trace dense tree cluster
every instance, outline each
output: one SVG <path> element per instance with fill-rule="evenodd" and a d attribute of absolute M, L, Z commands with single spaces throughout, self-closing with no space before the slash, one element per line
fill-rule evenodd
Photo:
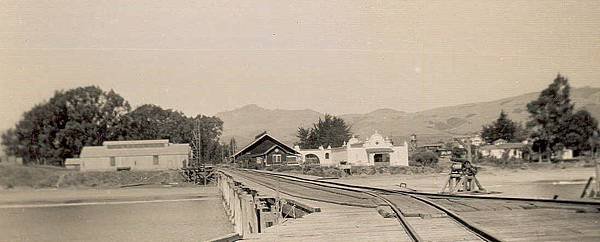
<path fill-rule="evenodd" d="M 16 126 L 2 134 L 2 143 L 7 154 L 22 157 L 25 163 L 63 165 L 64 159 L 78 156 L 83 146 L 94 145 L 101 145 L 105 140 L 169 139 L 172 143 L 191 143 L 194 138 L 192 134 L 192 129 L 199 128 L 201 140 L 201 161 L 214 161 L 221 160 L 225 151 L 230 149 L 219 144 L 219 139 L 222 132 L 223 123 L 219 118 L 200 115 L 193 117 L 187 117 L 181 112 L 149 104 L 141 106 L 132 111 L 128 102 L 122 97 L 113 91 L 106 92 L 95 86 L 87 86 L 64 91 L 59 91 L 48 101 L 38 105 L 26 112 Z"/>
<path fill-rule="evenodd" d="M 567 79 L 559 74 L 550 85 L 546 89 L 542 91 L 538 98 L 527 104 L 527 108 L 531 118 L 527 125 L 531 132 L 531 136 L 536 142 L 536 146 L 542 151 L 546 151 L 548 154 L 560 152 L 565 148 L 569 148 L 577 151 L 590 149 L 589 141 L 593 134 L 598 131 L 598 123 L 587 110 L 579 110 L 574 113 L 574 104 L 571 103 L 570 94 L 570 86 Z"/>
<path fill-rule="evenodd" d="M 306 128 L 300 127 L 297 132 L 297 136 L 300 140 L 298 144 L 301 148 L 308 149 L 314 149 L 320 146 L 327 147 L 327 146 L 336 147 L 341 147 L 345 141 L 349 140 L 352 134 L 350 128 L 343 119 L 332 115 L 326 114 L 323 118 L 319 118 L 318 122 L 313 124 L 313 128 Z"/>
<path fill-rule="evenodd" d="M 491 143 L 497 140 L 501 139 L 505 140 L 509 142 L 519 142 L 526 138 L 525 133 L 521 125 L 509 119 L 507 114 L 502 110 L 497 120 L 491 124 L 483 126 L 481 133 L 481 137 L 488 143 Z"/>

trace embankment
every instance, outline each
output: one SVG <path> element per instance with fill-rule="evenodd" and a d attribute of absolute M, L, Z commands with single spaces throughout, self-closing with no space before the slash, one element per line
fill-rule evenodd
<path fill-rule="evenodd" d="M 131 171 L 97 172 L 81 172 L 69 170 L 60 167 L 42 166 L 0 165 L 0 189 L 27 188 L 53 188 L 76 187 L 89 187 L 110 188 L 135 184 L 154 184 L 177 183 L 182 183 L 184 179 L 175 171 Z"/>

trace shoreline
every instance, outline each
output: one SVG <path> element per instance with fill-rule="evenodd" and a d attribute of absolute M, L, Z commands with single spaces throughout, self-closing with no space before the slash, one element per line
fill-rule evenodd
<path fill-rule="evenodd" d="M 483 169 L 477 174 L 477 178 L 486 190 L 500 193 L 488 195 L 492 196 L 532 198 L 553 198 L 556 194 L 560 198 L 582 200 L 579 197 L 589 177 L 594 176 L 595 172 L 594 167 L 584 167 L 580 166 L 568 167 L 538 167 L 522 169 L 491 167 L 493 166 L 483 166 Z M 339 182 L 357 185 L 373 186 L 391 189 L 392 188 L 398 188 L 399 183 L 405 183 L 407 187 L 418 191 L 435 193 L 440 192 L 442 187 L 448 179 L 448 171 L 439 173 L 419 174 L 405 175 L 407 174 L 385 174 L 354 176 L 343 177 L 339 179 Z"/>
<path fill-rule="evenodd" d="M 0 205 L 46 203 L 102 202 L 112 202 L 138 200 L 185 199 L 196 198 L 206 195 L 204 191 L 210 190 L 212 186 L 199 186 L 181 183 L 177 184 L 164 184 L 157 183 L 131 187 L 113 186 L 86 186 L 48 187 L 38 188 L 22 186 L 0 189 Z M 593 167 L 586 167 L 587 163 L 549 164 L 526 163 L 522 167 L 501 167 L 477 164 L 481 168 L 477 175 L 478 179 L 487 190 L 501 192 L 495 196 L 540 197 L 546 198 L 555 195 L 549 192 L 514 189 L 525 186 L 565 186 L 582 187 L 575 192 L 580 194 L 589 177 L 596 175 Z M 447 179 L 449 162 L 440 162 L 437 168 L 421 168 L 417 167 L 405 168 L 409 172 L 396 173 L 356 174 L 337 178 L 338 181 L 359 185 L 375 186 L 385 188 L 396 188 L 401 183 L 405 183 L 409 188 L 425 192 L 439 192 Z M 424 169 L 421 173 L 412 170 Z M 290 171 L 291 174 L 300 175 L 296 172 Z M 573 198 L 574 191 L 568 197 Z"/>
<path fill-rule="evenodd" d="M 76 188 L 72 187 L 66 188 L 54 188 L 32 189 L 34 188 L 0 190 L 0 206 L 15 205 L 64 204 L 91 203 L 115 203 L 120 202 L 143 201 L 186 199 L 197 199 L 213 197 L 218 197 L 218 192 L 215 186 L 183 186 L 179 187 L 167 186 L 142 186 L 133 188 Z"/>
<path fill-rule="evenodd" d="M 104 241 L 108 240 L 151 241 L 202 241 L 227 235 L 233 232 L 233 227 L 227 216 L 217 186 L 171 187 L 155 187 L 109 188 L 105 189 L 91 188 L 29 189 L 4 190 L 0 192 L 0 216 L 4 220 L 0 225 L 0 241 L 37 241 L 41 240 L 56 241 Z"/>

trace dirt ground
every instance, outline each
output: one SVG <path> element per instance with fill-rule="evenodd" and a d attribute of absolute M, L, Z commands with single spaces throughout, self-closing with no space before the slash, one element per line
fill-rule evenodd
<path fill-rule="evenodd" d="M 524 169 L 513 169 L 484 166 L 477 175 L 478 179 L 487 191 L 499 192 L 495 196 L 527 197 L 544 198 L 551 198 L 556 195 L 563 199 L 578 199 L 589 177 L 594 175 L 595 172 L 594 167 L 585 167 L 579 166 L 569 167 L 559 166 L 535 167 Z M 448 172 L 433 174 L 419 174 L 407 175 L 403 174 L 389 175 L 374 175 L 352 176 L 341 178 L 337 181 L 350 184 L 376 186 L 386 188 L 398 188 L 398 184 L 405 183 L 410 188 L 420 191 L 429 192 L 439 192 L 448 178 Z"/>

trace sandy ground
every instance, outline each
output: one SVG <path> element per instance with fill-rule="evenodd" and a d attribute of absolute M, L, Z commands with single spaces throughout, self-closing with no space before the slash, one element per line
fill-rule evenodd
<path fill-rule="evenodd" d="M 589 177 L 594 175 L 594 167 L 572 167 L 568 168 L 550 167 L 542 167 L 526 169 L 503 169 L 495 167 L 483 167 L 477 176 L 482 185 L 489 191 L 499 192 L 496 196 L 526 197 L 541 198 L 551 198 L 556 195 L 563 199 L 578 199 Z M 389 175 L 355 176 L 347 177 L 339 179 L 338 181 L 351 184 L 374 186 L 386 188 L 398 188 L 398 184 L 405 183 L 410 188 L 426 192 L 439 192 L 448 178 L 448 172 L 436 174 L 406 175 Z"/>

